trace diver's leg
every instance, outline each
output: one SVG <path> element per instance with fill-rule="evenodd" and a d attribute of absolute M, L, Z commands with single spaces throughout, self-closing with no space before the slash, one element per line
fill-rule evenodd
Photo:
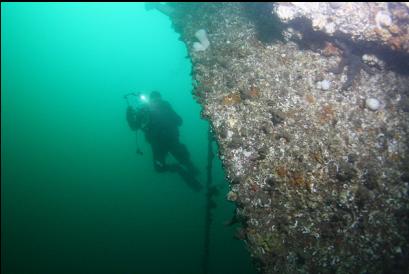
<path fill-rule="evenodd" d="M 169 169 L 178 173 L 185 182 L 189 187 L 196 191 L 200 191 L 202 189 L 202 185 L 200 183 L 196 178 L 198 171 L 190 160 L 189 154 L 187 149 L 185 145 L 181 144 L 178 142 L 173 142 L 170 147 L 169 151 L 173 156 L 180 164 L 169 165 Z M 183 164 L 186 168 L 182 167 Z"/>
<path fill-rule="evenodd" d="M 175 142 L 170 148 L 170 152 L 180 164 L 184 165 L 187 168 L 188 172 L 194 176 L 198 174 L 199 173 L 198 169 L 194 166 L 193 162 L 191 161 L 189 153 L 185 145 L 180 143 L 181 142 Z"/>
<path fill-rule="evenodd" d="M 151 146 L 152 147 L 153 161 L 154 168 L 156 172 L 163 172 L 167 171 L 166 160 L 166 156 L 167 152 L 160 144 L 156 144 L 152 143 Z"/>
<path fill-rule="evenodd" d="M 203 187 L 200 182 L 196 179 L 196 177 L 191 174 L 192 173 L 185 170 L 187 169 L 185 169 L 179 165 L 176 165 L 179 167 L 174 170 L 175 171 L 179 174 L 182 179 L 189 187 L 195 191 L 200 191 Z"/>

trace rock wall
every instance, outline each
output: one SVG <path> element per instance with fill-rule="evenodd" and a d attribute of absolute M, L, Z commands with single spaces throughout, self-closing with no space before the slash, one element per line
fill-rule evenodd
<path fill-rule="evenodd" d="M 202 3 L 171 3 L 167 12 L 188 48 L 193 65 L 192 73 L 195 81 L 194 96 L 203 107 L 202 116 L 210 121 L 220 149 L 220 157 L 227 172 L 231 191 L 225 196 L 237 205 L 236 215 L 231 219 L 231 224 L 238 222 L 237 237 L 245 241 L 257 267 L 261 273 L 407 273 L 409 262 L 409 87 L 407 24 L 401 27 L 401 22 L 407 20 L 408 10 L 406 4 L 336 4 Z M 193 44 L 199 41 L 195 34 L 199 29 L 205 29 L 210 44 L 207 48 Z M 399 47 L 389 37 L 400 37 Z M 342 11 L 352 15 L 350 19 L 342 18 Z M 355 29 L 354 20 L 361 20 L 361 24 Z M 380 31 L 372 26 L 378 24 Z"/>
<path fill-rule="evenodd" d="M 371 42 L 399 51 L 409 53 L 409 12 L 408 14 L 409 3 L 401 2 L 403 3 L 396 2 L 392 3 L 384 2 L 371 3 L 365 2 L 317 2 L 313 3 L 307 2 L 287 2 L 274 4 L 274 12 L 283 22 L 290 23 L 296 20 L 308 21 L 314 30 L 323 32 L 331 36 L 343 36 L 348 37 L 355 42 Z"/>

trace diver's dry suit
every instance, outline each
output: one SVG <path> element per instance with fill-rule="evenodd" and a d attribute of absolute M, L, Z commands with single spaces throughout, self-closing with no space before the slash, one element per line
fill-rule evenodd
<path fill-rule="evenodd" d="M 127 118 L 131 128 L 135 130 L 139 128 L 145 133 L 146 141 L 150 144 L 152 149 L 154 169 L 158 172 L 176 172 L 192 187 L 196 189 L 200 189 L 200 184 L 195 178 L 198 172 L 190 159 L 190 156 L 186 146 L 179 141 L 179 131 L 178 127 L 182 125 L 182 118 L 176 113 L 168 102 L 163 100 L 158 92 L 152 92 L 150 96 L 150 100 L 148 104 L 137 111 L 132 114 L 127 112 Z M 166 157 L 169 152 L 180 164 L 166 164 Z"/>

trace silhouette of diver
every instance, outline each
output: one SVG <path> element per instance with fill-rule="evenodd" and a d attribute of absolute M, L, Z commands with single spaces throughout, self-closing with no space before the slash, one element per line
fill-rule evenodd
<path fill-rule="evenodd" d="M 179 141 L 179 128 L 182 124 L 182 118 L 176 113 L 168 102 L 163 100 L 159 92 L 153 90 L 148 98 L 142 97 L 145 103 L 136 109 L 130 105 L 128 100 L 127 119 L 129 125 L 132 130 L 136 130 L 141 129 L 144 133 L 146 141 L 151 145 L 153 157 L 153 164 L 155 171 L 159 173 L 168 172 L 177 172 L 185 182 L 195 191 L 199 191 L 202 187 L 196 178 L 199 172 L 192 162 L 186 146 Z M 169 153 L 179 162 L 175 164 L 166 164 L 166 158 Z M 137 153 L 142 154 L 138 148 Z"/>

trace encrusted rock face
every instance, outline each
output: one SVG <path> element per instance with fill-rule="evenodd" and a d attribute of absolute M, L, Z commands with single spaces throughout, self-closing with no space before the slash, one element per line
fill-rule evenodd
<path fill-rule="evenodd" d="M 274 12 L 283 22 L 291 24 L 292 21 L 301 20 L 307 20 L 307 24 L 311 25 L 314 30 L 318 30 L 324 32 L 329 35 L 344 35 L 349 37 L 354 41 L 376 42 L 387 46 L 393 49 L 409 52 L 409 3 L 391 3 L 385 2 L 381 3 L 355 2 L 317 2 L 313 3 L 307 2 L 287 2 L 274 4 Z"/>
<path fill-rule="evenodd" d="M 172 4 L 171 20 L 187 46 L 193 64 L 194 96 L 203 106 L 203 116 L 210 120 L 219 145 L 220 155 L 230 181 L 229 199 L 237 205 L 235 218 L 242 221 L 238 234 L 246 243 L 261 273 L 407 273 L 409 260 L 409 81 L 407 67 L 395 67 L 391 59 L 408 61 L 407 56 L 395 52 L 397 59 L 371 52 L 354 44 L 354 35 L 364 39 L 369 26 L 343 40 L 324 33 L 306 38 L 304 34 L 279 24 L 273 16 L 272 11 L 289 20 L 299 13 L 282 12 L 281 8 L 297 4 L 262 4 L 216 3 Z M 198 29 L 206 29 L 210 45 L 205 51 L 193 51 L 194 35 Z M 337 13 L 348 4 L 319 4 L 335 10 L 333 21 L 336 28 L 348 29 L 347 21 L 338 26 Z M 368 98 L 378 101 L 377 108 L 369 109 L 366 103 Z M 388 6 L 392 25 L 396 23 L 395 16 Z M 368 14 L 374 13 L 372 5 L 368 4 Z M 380 18 L 385 21 L 378 24 L 384 26 L 390 21 Z M 305 14 L 313 14 L 314 9 L 310 8 Z M 389 4 L 373 4 L 382 7 Z"/>

